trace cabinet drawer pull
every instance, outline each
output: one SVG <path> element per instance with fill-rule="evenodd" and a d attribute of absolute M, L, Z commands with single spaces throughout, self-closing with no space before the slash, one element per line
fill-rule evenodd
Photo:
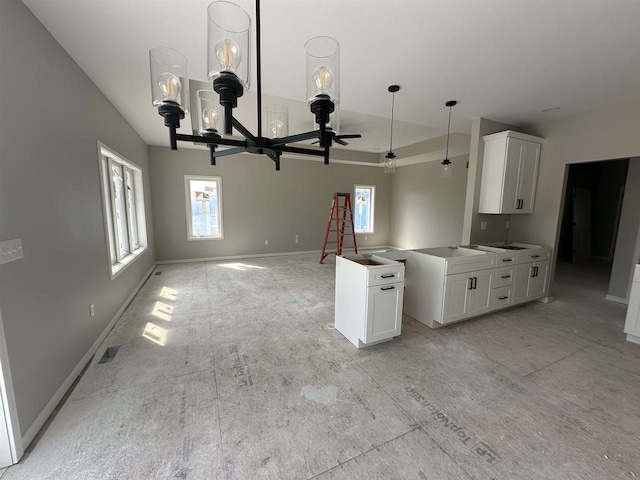
<path fill-rule="evenodd" d="M 386 287 L 381 287 L 381 290 L 385 291 L 386 290 L 391 290 L 395 288 L 394 286 L 390 286 Z"/>
<path fill-rule="evenodd" d="M 539 255 L 531 255 L 531 258 L 538 258 L 541 256 Z"/>
<path fill-rule="evenodd" d="M 499 297 L 498 296 L 499 300 L 504 300 L 510 298 L 507 296 L 501 296 L 503 297 Z"/>
<path fill-rule="evenodd" d="M 390 278 L 395 277 L 395 274 L 385 274 L 381 275 L 381 278 Z"/>
<path fill-rule="evenodd" d="M 503 262 L 510 262 L 514 259 L 507 258 L 509 259 L 502 259 Z"/>
<path fill-rule="evenodd" d="M 500 277 L 503 279 L 511 278 L 511 276 L 509 275 L 504 275 Z"/>

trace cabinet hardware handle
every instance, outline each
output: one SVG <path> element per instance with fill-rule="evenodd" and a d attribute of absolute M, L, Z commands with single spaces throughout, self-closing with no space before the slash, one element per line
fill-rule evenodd
<path fill-rule="evenodd" d="M 510 298 L 507 296 L 502 296 L 504 297 L 499 297 L 499 300 L 504 300 Z"/>
<path fill-rule="evenodd" d="M 535 277 L 535 267 L 532 266 L 530 269 L 530 275 L 532 278 Z"/>
<path fill-rule="evenodd" d="M 502 259 L 503 262 L 510 262 L 514 260 L 510 258 L 509 258 L 507 259 Z"/>
<path fill-rule="evenodd" d="M 394 286 L 391 286 L 387 287 L 381 287 L 381 290 L 390 290 L 395 288 Z"/>
<path fill-rule="evenodd" d="M 511 278 L 511 276 L 509 275 L 504 275 L 500 277 L 503 279 Z"/>
<path fill-rule="evenodd" d="M 473 277 L 473 289 L 475 290 L 477 287 L 477 277 Z"/>
<path fill-rule="evenodd" d="M 541 256 L 539 255 L 535 254 L 537 255 L 531 255 L 531 258 L 538 258 Z"/>
<path fill-rule="evenodd" d="M 536 268 L 536 276 L 537 278 L 539 272 L 539 268 L 538 266 L 534 267 Z"/>
<path fill-rule="evenodd" d="M 395 277 L 395 274 L 385 274 L 380 276 L 382 277 L 380 278 L 390 278 Z"/>
<path fill-rule="evenodd" d="M 468 290 L 472 290 L 473 288 L 473 277 L 471 277 L 467 280 L 469 280 L 468 286 Z"/>

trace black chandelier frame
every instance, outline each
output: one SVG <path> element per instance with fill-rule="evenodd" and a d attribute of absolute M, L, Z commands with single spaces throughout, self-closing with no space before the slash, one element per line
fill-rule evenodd
<path fill-rule="evenodd" d="M 177 142 L 182 141 L 208 145 L 210 152 L 211 165 L 216 165 L 216 158 L 242 153 L 259 154 L 266 155 L 274 161 L 276 171 L 280 171 L 280 160 L 283 153 L 290 153 L 323 157 L 325 166 L 329 164 L 330 149 L 335 140 L 341 143 L 341 138 L 361 138 L 360 134 L 346 135 L 339 135 L 327 125 L 335 108 L 334 103 L 327 94 L 319 94 L 310 104 L 310 110 L 314 115 L 319 129 L 278 138 L 270 138 L 262 136 L 262 94 L 261 65 L 260 0 L 256 0 L 256 27 L 257 71 L 257 135 L 252 134 L 240 121 L 233 116 L 233 110 L 237 105 L 237 99 L 243 95 L 243 86 L 234 72 L 222 72 L 213 82 L 213 88 L 219 95 L 221 105 L 224 109 L 224 134 L 232 134 L 233 127 L 244 136 L 244 140 L 224 138 L 215 130 L 211 129 L 200 135 L 181 134 L 176 132 L 185 116 L 183 108 L 176 102 L 164 100 L 158 107 L 158 113 L 164 117 L 164 123 L 169 129 L 171 150 L 177 150 Z M 320 149 L 293 146 L 289 144 L 317 138 Z M 222 150 L 217 149 L 221 146 L 232 147 Z"/>

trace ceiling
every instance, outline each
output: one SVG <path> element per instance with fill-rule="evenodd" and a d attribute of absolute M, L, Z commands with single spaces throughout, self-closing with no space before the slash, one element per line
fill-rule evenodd
<path fill-rule="evenodd" d="M 459 102 L 452 112 L 452 132 L 469 133 L 472 119 L 482 117 L 517 126 L 591 110 L 605 105 L 640 100 L 640 27 L 640 2 L 632 0 L 263 0 L 261 6 L 263 103 L 283 102 L 292 108 L 290 134 L 311 129 L 312 117 L 304 105 L 304 42 L 317 35 L 334 36 L 341 45 L 341 133 L 363 133 L 363 139 L 351 141 L 350 150 L 384 153 L 389 147 L 391 95 L 386 88 L 393 83 L 401 86 L 395 101 L 394 149 L 446 134 L 448 109 L 444 103 L 453 99 Z M 187 57 L 189 77 L 206 82 L 207 6 L 211 0 L 22 0 L 149 145 L 169 145 L 165 126 L 151 105 L 148 54 L 150 48 L 161 45 L 177 49 Z M 250 92 L 240 99 L 237 117 L 249 127 L 255 124 L 255 95 Z M 255 17 L 254 0 L 234 1 Z M 251 90 L 255 92 L 255 68 L 253 64 Z M 187 132 L 190 123 L 184 121 L 182 131 Z"/>

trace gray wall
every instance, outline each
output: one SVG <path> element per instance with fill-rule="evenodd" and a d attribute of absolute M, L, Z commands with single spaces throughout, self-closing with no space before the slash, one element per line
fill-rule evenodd
<path fill-rule="evenodd" d="M 392 178 L 392 190 L 391 244 L 403 248 L 421 248 L 457 244 L 461 244 L 467 177 L 466 163 L 468 156 L 452 158 L 453 169 L 451 178 L 440 178 L 440 161 L 427 162 L 398 168 Z"/>
<path fill-rule="evenodd" d="M 542 148 L 534 212 L 530 215 L 512 215 L 508 237 L 509 241 L 525 241 L 557 247 L 556 242 L 559 238 L 560 214 L 563 204 L 566 165 L 575 163 L 624 158 L 629 158 L 640 155 L 640 103 L 637 102 L 606 107 L 592 112 L 531 125 L 527 132 L 546 138 Z M 640 182 L 630 186 L 636 189 L 640 188 Z"/>
<path fill-rule="evenodd" d="M 629 162 L 625 192 L 621 214 L 614 258 L 608 292 L 608 296 L 618 299 L 628 299 L 631 287 L 635 264 L 640 262 L 640 214 L 639 210 L 640 202 L 640 158 L 632 158 Z"/>
<path fill-rule="evenodd" d="M 0 240 L 22 238 L 25 259 L 0 266 L 0 300 L 21 430 L 25 433 L 100 335 L 155 261 L 147 251 L 114 280 L 110 280 L 101 203 L 96 141 L 100 140 L 142 168 L 145 174 L 146 205 L 150 205 L 147 147 L 110 103 L 19 0 L 3 0 L 0 19 L 0 100 L 3 114 L 0 119 Z M 149 207 L 146 212 L 150 246 L 153 242 L 152 215 Z M 90 303 L 95 303 L 96 317 L 89 317 Z"/>
<path fill-rule="evenodd" d="M 470 244 L 504 242 L 507 238 L 506 222 L 510 220 L 511 215 L 490 215 L 478 213 L 484 151 L 484 143 L 483 136 L 507 130 L 517 130 L 509 125 L 482 118 L 477 118 L 472 123 L 469 157 L 469 172 L 467 180 L 467 191 L 464 211 L 462 244 Z M 484 230 L 481 229 L 481 222 L 486 222 L 488 227 Z"/>
<path fill-rule="evenodd" d="M 391 178 L 385 175 L 382 168 L 333 163 L 328 166 L 316 161 L 293 159 L 281 159 L 281 171 L 276 172 L 272 161 L 265 156 L 241 155 L 219 159 L 216 167 L 210 166 L 207 150 L 182 149 L 172 151 L 164 147 L 149 147 L 153 198 L 157 257 L 159 261 L 206 258 L 250 254 L 265 254 L 317 250 L 321 249 L 334 191 L 352 192 L 356 183 L 376 186 L 375 213 L 375 232 L 365 240 L 363 235 L 358 235 L 357 239 L 359 247 L 382 246 L 389 244 L 390 200 Z M 222 194 L 224 239 L 188 241 L 187 236 L 184 177 L 188 175 L 222 176 Z M 299 235 L 299 244 L 294 243 L 295 234 Z M 270 245 L 263 245 L 266 239 Z"/>

